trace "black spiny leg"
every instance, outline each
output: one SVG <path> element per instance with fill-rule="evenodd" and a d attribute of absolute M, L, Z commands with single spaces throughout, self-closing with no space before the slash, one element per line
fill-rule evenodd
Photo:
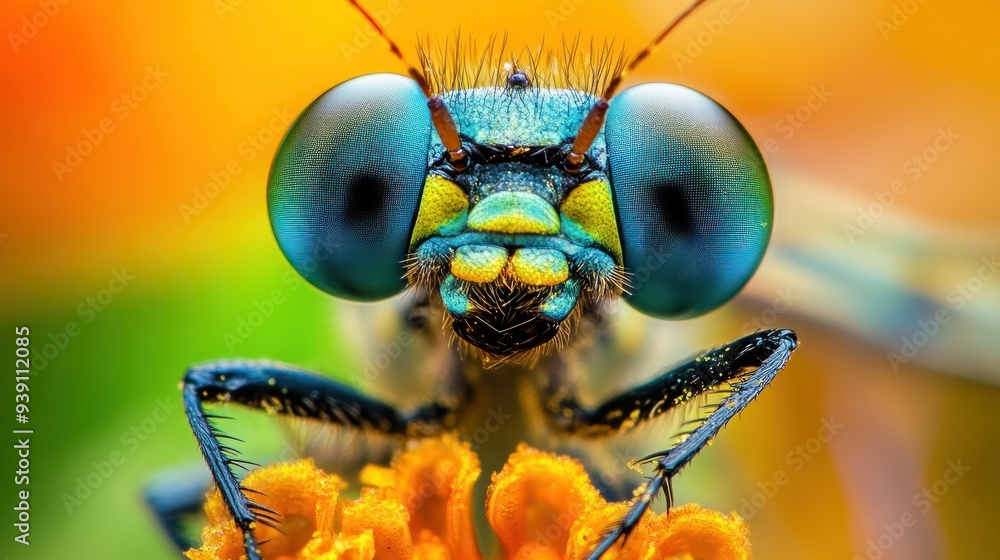
<path fill-rule="evenodd" d="M 192 367 L 185 375 L 182 387 L 185 412 L 213 478 L 236 523 L 243 530 L 245 551 L 249 560 L 261 560 L 260 551 L 251 530 L 255 521 L 276 527 L 280 522 L 278 513 L 246 497 L 245 493 L 254 491 L 241 486 L 230 466 L 237 466 L 245 469 L 247 462 L 235 458 L 236 450 L 219 442 L 226 437 L 209 420 L 215 416 L 205 413 L 202 404 L 208 402 L 228 402 L 282 414 L 318 420 L 356 429 L 374 431 L 391 436 L 430 435 L 453 421 L 453 409 L 436 403 L 425 406 L 410 414 L 403 414 L 393 407 L 330 379 L 283 365 L 265 362 L 242 361 L 238 362 L 218 362 Z"/>
<path fill-rule="evenodd" d="M 728 394 L 708 416 L 696 421 L 696 426 L 682 442 L 669 449 L 646 456 L 638 462 L 655 464 L 655 473 L 619 523 L 604 534 L 586 559 L 597 560 L 620 538 L 632 530 L 660 491 L 664 491 L 669 507 L 671 499 L 670 481 L 734 416 L 742 411 L 774 378 L 798 345 L 794 331 L 783 329 L 758 332 L 709 351 L 664 373 L 651 381 L 612 398 L 592 410 L 585 409 L 572 399 L 564 397 L 552 403 L 552 411 L 567 420 L 561 426 L 568 431 L 598 436 L 624 431 L 655 417 L 702 394 L 716 390 L 724 383 L 732 384 Z"/>

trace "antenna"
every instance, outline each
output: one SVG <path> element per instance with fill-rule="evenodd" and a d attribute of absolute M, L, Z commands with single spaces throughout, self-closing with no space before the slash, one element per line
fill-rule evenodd
<path fill-rule="evenodd" d="M 359 4 L 358 0 L 347 0 L 369 23 L 379 35 L 388 43 L 389 49 L 407 69 L 407 73 L 419 86 L 427 99 L 432 122 L 447 152 L 449 164 L 457 171 L 462 171 L 467 167 L 469 160 L 467 155 L 463 148 L 457 127 L 442 97 L 433 93 L 425 74 L 407 60 L 398 46 L 368 10 Z"/>
<path fill-rule="evenodd" d="M 571 173 L 576 173 L 581 167 L 584 161 L 586 153 L 590 148 L 604 123 L 610 100 L 620 86 L 626 76 L 636 69 L 642 62 L 654 52 L 659 45 L 669 34 L 675 28 L 707 0 L 695 0 L 667 26 L 615 76 L 610 80 L 600 99 L 596 102 L 585 118 L 578 131 L 572 147 L 565 161 L 565 170 Z"/>

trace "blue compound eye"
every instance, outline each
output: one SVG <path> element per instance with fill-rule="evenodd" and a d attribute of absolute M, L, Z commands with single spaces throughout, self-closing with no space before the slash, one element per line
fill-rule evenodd
<path fill-rule="evenodd" d="M 709 98 L 691 89 L 671 84 L 645 84 L 624 91 L 610 102 L 605 131 L 610 175 L 619 222 L 625 268 L 631 275 L 631 294 L 624 297 L 631 306 L 648 315 L 665 318 L 689 318 L 710 311 L 733 297 L 746 283 L 761 262 L 770 236 L 773 214 L 773 198 L 768 174 L 762 156 L 747 132 L 730 113 Z"/>
<path fill-rule="evenodd" d="M 290 128 L 275 157 L 268 182 L 268 205 L 271 224 L 278 244 L 293 267 L 312 284 L 331 295 L 355 301 L 371 301 L 393 296 L 405 287 L 401 262 L 405 258 L 426 172 L 431 123 L 426 99 L 415 82 L 399 75 L 379 74 L 355 78 L 330 89 L 311 104 Z"/>

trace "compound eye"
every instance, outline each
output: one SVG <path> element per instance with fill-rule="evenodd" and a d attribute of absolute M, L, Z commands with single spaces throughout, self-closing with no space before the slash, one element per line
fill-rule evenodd
<path fill-rule="evenodd" d="M 402 261 L 406 254 L 426 172 L 431 122 L 426 98 L 414 81 L 399 75 L 377 74 L 352 79 L 325 92 L 300 115 L 283 140 L 272 165 L 268 185 L 268 206 L 271 225 L 278 243 L 289 262 L 309 282 L 331 295 L 355 301 L 371 301 L 393 296 L 404 288 Z"/>
<path fill-rule="evenodd" d="M 711 99 L 691 89 L 671 84 L 645 84 L 628 89 L 612 99 L 607 116 L 605 134 L 610 175 L 622 239 L 624 266 L 631 275 L 631 294 L 624 297 L 632 307 L 648 315 L 665 318 L 690 318 L 711 310 L 730 299 L 744 286 L 759 265 L 770 237 L 773 214 L 773 198 L 768 174 L 762 156 L 747 132 L 731 114 Z"/>

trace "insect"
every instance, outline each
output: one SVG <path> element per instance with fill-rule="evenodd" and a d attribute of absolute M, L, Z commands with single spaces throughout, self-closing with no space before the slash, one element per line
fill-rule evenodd
<path fill-rule="evenodd" d="M 241 464 L 204 405 L 223 402 L 334 424 L 342 429 L 403 440 L 451 432 L 467 434 L 491 403 L 517 400 L 526 385 L 537 423 L 553 435 L 597 439 L 627 432 L 699 396 L 726 388 L 727 396 L 677 444 L 639 459 L 655 471 L 623 519 L 596 542 L 590 558 L 597 559 L 632 529 L 661 490 L 671 501 L 670 481 L 724 425 L 767 386 L 798 346 L 794 332 L 782 329 L 755 332 L 667 369 L 653 379 L 592 406 L 584 403 L 562 352 L 584 326 L 601 330 L 610 303 L 621 298 L 640 313 L 659 318 L 690 318 L 716 308 L 736 295 L 758 267 L 770 236 L 773 210 L 771 187 L 764 162 L 751 137 L 730 113 L 706 96 L 676 84 L 645 84 L 617 93 L 623 81 L 677 25 L 705 1 L 695 1 L 627 64 L 612 65 L 591 75 L 592 91 L 545 85 L 536 64 L 488 74 L 489 85 L 461 70 L 441 70 L 425 57 L 422 70 L 410 64 L 376 20 L 355 0 L 349 0 L 377 31 L 408 69 L 408 75 L 375 74 L 352 79 L 325 92 L 297 118 L 277 151 L 268 181 L 268 206 L 274 235 L 287 260 L 308 282 L 332 296 L 355 301 L 380 301 L 410 289 L 409 325 L 418 336 L 454 342 L 425 402 L 407 411 L 326 377 L 271 362 L 223 361 L 191 367 L 182 379 L 184 409 L 213 479 L 243 534 L 247 558 L 262 558 L 250 527 L 252 523 L 280 524 L 279 514 L 255 503 L 232 470 Z M 149 498 L 169 527 L 172 516 L 192 505 L 174 494 Z"/>

